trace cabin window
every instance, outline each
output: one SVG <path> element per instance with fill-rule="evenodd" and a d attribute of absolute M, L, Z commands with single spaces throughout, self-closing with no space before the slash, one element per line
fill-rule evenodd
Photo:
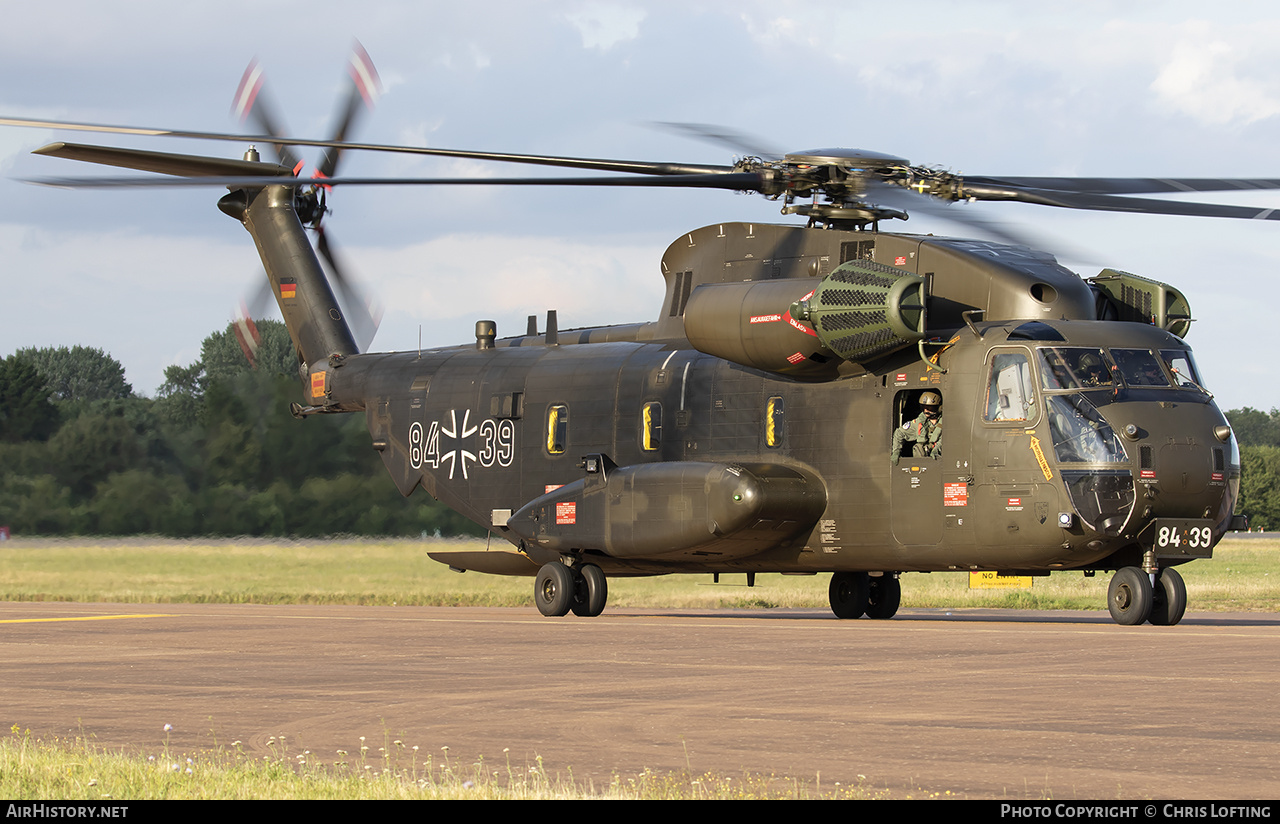
<path fill-rule="evenodd" d="M 549 407 L 547 419 L 546 444 L 548 453 L 555 455 L 564 453 L 566 447 L 569 416 L 567 406 L 559 404 Z"/>
<path fill-rule="evenodd" d="M 1034 392 L 1029 361 L 1026 355 L 1020 352 L 997 353 L 993 356 L 987 392 L 985 420 L 994 422 L 1013 421 L 1026 421 L 1033 417 L 1034 405 Z"/>
<path fill-rule="evenodd" d="M 767 448 L 777 448 L 782 444 L 785 434 L 785 404 L 783 398 L 779 396 L 774 396 L 769 398 L 766 405 L 765 428 L 765 440 Z"/>
<path fill-rule="evenodd" d="M 644 451 L 658 451 L 661 441 L 662 425 L 662 407 L 660 402 L 647 402 L 642 409 L 642 447 Z"/>

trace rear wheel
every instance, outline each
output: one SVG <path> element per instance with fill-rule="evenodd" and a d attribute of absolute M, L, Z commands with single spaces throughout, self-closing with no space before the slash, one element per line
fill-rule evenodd
<path fill-rule="evenodd" d="M 1186 611 L 1187 601 L 1185 584 L 1181 575 L 1174 568 L 1167 568 L 1160 571 L 1153 592 L 1153 604 L 1148 620 L 1152 625 L 1167 626 L 1177 625 Z"/>
<path fill-rule="evenodd" d="M 901 588 L 899 579 L 889 574 L 869 578 L 868 599 L 866 610 L 867 616 L 874 619 L 890 619 L 895 615 L 899 607 L 901 598 Z"/>
<path fill-rule="evenodd" d="M 535 582 L 535 601 L 539 610 L 544 616 L 557 617 L 566 615 L 570 609 L 574 599 L 575 586 L 574 573 L 566 566 L 558 561 L 545 564 L 539 569 Z"/>
<path fill-rule="evenodd" d="M 585 564 L 578 569 L 574 598 L 571 607 L 574 614 L 581 617 L 595 617 L 602 613 L 607 601 L 607 579 L 601 568 L 593 564 Z"/>
<path fill-rule="evenodd" d="M 1124 567 L 1116 572 L 1109 586 L 1108 599 L 1109 610 L 1116 623 L 1123 625 L 1136 625 L 1145 622 L 1152 613 L 1153 599 L 1153 592 L 1148 574 L 1136 567 Z"/>
<path fill-rule="evenodd" d="M 832 576 L 829 588 L 829 600 L 833 612 L 839 619 L 855 619 L 860 617 L 867 611 L 868 597 L 868 575 L 864 572 L 835 572 Z"/>

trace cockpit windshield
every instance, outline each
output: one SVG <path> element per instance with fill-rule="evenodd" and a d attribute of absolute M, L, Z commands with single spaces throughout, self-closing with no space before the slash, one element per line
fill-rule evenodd
<path fill-rule="evenodd" d="M 1162 349 L 1156 354 L 1152 350 L 1132 348 L 1052 347 L 1038 347 L 1042 389 L 1047 392 L 1114 389 L 1121 385 L 1133 388 L 1152 387 L 1188 389 L 1207 393 L 1202 385 L 1190 351 L 1182 349 Z"/>
<path fill-rule="evenodd" d="M 1045 390 L 1073 390 L 1087 388 L 1110 388 L 1113 384 L 1110 361 L 1102 349 L 1078 347 L 1040 347 L 1042 386 Z"/>
<path fill-rule="evenodd" d="M 1159 363 L 1151 351 L 1140 349 L 1124 349 L 1112 348 L 1111 352 L 1118 366 L 1121 377 L 1128 386 L 1135 387 L 1154 386 L 1165 387 L 1169 386 L 1169 382 Z"/>
<path fill-rule="evenodd" d="M 1120 440 L 1110 426 L 1083 394 L 1073 393 L 1046 396 L 1046 405 L 1051 439 L 1058 463 L 1128 463 L 1128 457 Z"/>

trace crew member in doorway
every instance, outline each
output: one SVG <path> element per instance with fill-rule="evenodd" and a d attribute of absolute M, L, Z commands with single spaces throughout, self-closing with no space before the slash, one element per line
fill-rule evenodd
<path fill-rule="evenodd" d="M 896 466 L 902 453 L 904 444 L 908 443 L 912 444 L 912 456 L 936 458 L 941 457 L 941 434 L 940 409 L 942 401 L 940 394 L 931 390 L 923 393 L 920 397 L 919 402 L 922 411 L 915 419 L 907 422 L 901 427 L 894 430 L 891 451 L 891 463 Z"/>

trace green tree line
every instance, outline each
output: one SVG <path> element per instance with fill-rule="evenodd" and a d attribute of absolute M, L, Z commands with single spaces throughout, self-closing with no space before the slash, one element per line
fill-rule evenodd
<path fill-rule="evenodd" d="M 270 536 L 478 534 L 479 529 L 422 493 L 403 500 L 371 447 L 362 415 L 333 415 L 294 420 L 287 407 L 299 395 L 295 353 L 283 323 L 260 321 L 262 340 L 255 369 L 249 366 L 230 326 L 205 338 L 200 358 L 190 365 L 169 367 L 154 399 L 136 396 L 121 365 L 102 350 L 82 346 L 20 350 L 0 361 L 0 523 L 19 535 L 155 534 L 170 536 Z M 1226 412 L 1240 445 L 1242 476 L 1237 512 L 1249 516 L 1251 528 L 1280 529 L 1280 409 L 1263 412 L 1248 407 Z"/>
<path fill-rule="evenodd" d="M 1280 530 L 1280 410 L 1273 408 L 1268 413 L 1247 407 L 1226 413 L 1240 446 L 1241 460 L 1240 498 L 1235 512 L 1248 516 L 1251 529 Z"/>
<path fill-rule="evenodd" d="M 288 412 L 289 403 L 299 398 L 296 357 L 283 323 L 259 321 L 262 340 L 255 369 L 250 367 L 230 326 L 205 338 L 199 360 L 187 366 L 169 366 L 154 399 L 135 395 L 120 364 L 103 351 L 83 346 L 20 350 L 0 361 L 0 522 L 16 535 L 313 536 L 344 534 L 391 536 L 481 534 L 476 527 L 422 493 L 403 499 L 371 446 L 363 415 L 319 415 L 296 421 Z"/>

